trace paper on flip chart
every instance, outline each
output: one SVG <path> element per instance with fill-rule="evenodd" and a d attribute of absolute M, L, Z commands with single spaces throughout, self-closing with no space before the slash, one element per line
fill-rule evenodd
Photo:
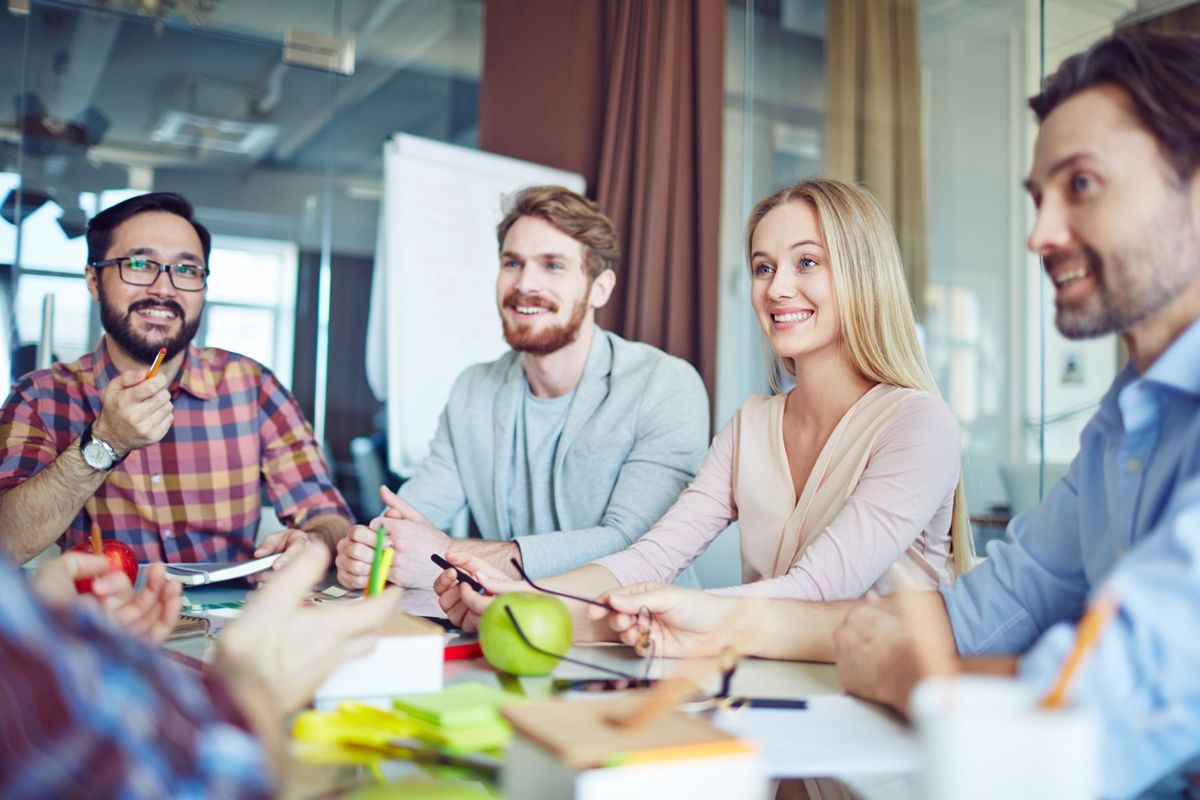
<path fill-rule="evenodd" d="M 720 713 L 712 719 L 716 725 L 739 738 L 752 741 L 760 747 L 771 778 L 800 777 L 837 777 L 884 773 L 899 774 L 916 772 L 922 765 L 921 749 L 916 734 L 894 716 L 878 707 L 845 695 L 810 697 L 806 711 L 749 709 Z"/>

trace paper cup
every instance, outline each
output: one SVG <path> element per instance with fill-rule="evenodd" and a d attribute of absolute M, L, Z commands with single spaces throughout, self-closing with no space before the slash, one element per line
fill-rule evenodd
<path fill-rule="evenodd" d="M 927 679 L 915 689 L 910 705 L 925 753 L 924 796 L 933 800 L 1037 800 L 1094 800 L 1099 791 L 1098 770 L 1099 734 L 1097 720 L 1083 709 L 1041 710 L 1032 691 L 1014 680 L 990 675 Z"/>

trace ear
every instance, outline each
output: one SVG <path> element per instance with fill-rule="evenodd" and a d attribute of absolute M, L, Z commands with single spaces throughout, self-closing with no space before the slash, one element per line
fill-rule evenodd
<path fill-rule="evenodd" d="M 616 273 L 612 270 L 605 270 L 594 279 L 589 294 L 589 306 L 594 309 L 599 309 L 605 306 L 611 297 L 616 284 Z"/>
<path fill-rule="evenodd" d="M 99 283 L 100 277 L 97 269 L 89 265 L 85 269 L 85 278 L 88 291 L 94 301 L 99 302 Z"/>

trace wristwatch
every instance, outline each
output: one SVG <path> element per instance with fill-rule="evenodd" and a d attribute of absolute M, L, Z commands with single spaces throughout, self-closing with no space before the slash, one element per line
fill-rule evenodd
<path fill-rule="evenodd" d="M 93 435 L 93 423 L 88 423 L 80 437 L 80 448 L 83 459 L 88 465 L 94 469 L 102 471 L 110 471 L 125 459 L 125 455 L 118 455 L 111 445 Z"/>

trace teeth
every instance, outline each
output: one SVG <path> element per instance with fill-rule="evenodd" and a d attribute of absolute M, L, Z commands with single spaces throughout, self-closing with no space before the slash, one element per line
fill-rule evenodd
<path fill-rule="evenodd" d="M 164 309 L 142 309 L 139 313 L 148 316 L 166 319 L 173 319 L 176 314 L 172 311 Z"/>
<path fill-rule="evenodd" d="M 533 315 L 545 313 L 548 313 L 548 309 L 542 307 L 522 306 L 515 306 L 517 312 L 524 315 Z"/>
<path fill-rule="evenodd" d="M 1053 276 L 1052 280 L 1056 286 L 1061 286 L 1071 281 L 1085 277 L 1089 274 L 1089 270 L 1085 266 L 1068 272 L 1063 272 Z"/>
<path fill-rule="evenodd" d="M 803 311 L 784 314 L 772 314 L 773 321 L 782 323 L 804 321 L 811 317 L 813 313 L 812 311 Z"/>

